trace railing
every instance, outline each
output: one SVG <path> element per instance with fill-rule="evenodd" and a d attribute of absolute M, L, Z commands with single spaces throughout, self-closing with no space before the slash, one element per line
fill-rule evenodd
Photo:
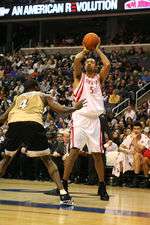
<path fill-rule="evenodd" d="M 25 53 L 26 54 L 31 54 L 36 51 L 40 51 L 42 50 L 48 55 L 55 54 L 59 52 L 62 54 L 68 55 L 72 54 L 76 54 L 77 53 L 81 50 L 82 46 L 69 46 L 51 47 L 39 47 L 37 44 L 37 47 L 31 47 L 33 43 L 36 44 L 30 40 L 28 44 L 29 48 L 21 48 L 21 51 Z M 106 52 L 110 52 L 110 53 L 114 50 L 120 50 L 124 49 L 128 51 L 130 49 L 134 47 L 135 49 L 137 48 L 141 48 L 145 51 L 143 52 L 150 52 L 150 44 L 148 43 L 143 43 L 141 44 L 130 44 L 112 45 L 101 45 L 101 48 L 105 49 Z"/>
<path fill-rule="evenodd" d="M 136 92 L 136 99 L 135 108 L 137 111 L 138 105 L 138 101 L 148 93 L 150 93 L 150 82 L 148 83 L 139 90 Z"/>
<path fill-rule="evenodd" d="M 124 112 L 130 103 L 130 99 L 128 98 L 126 99 L 122 102 L 112 109 L 112 111 L 115 117 L 119 116 L 122 112 Z"/>
<path fill-rule="evenodd" d="M 139 90 L 136 93 L 135 106 L 136 111 L 138 107 L 138 101 L 147 94 L 150 93 L 150 82 L 148 83 Z M 130 99 L 128 98 L 126 99 L 122 102 L 113 108 L 112 111 L 113 112 L 115 117 L 119 116 L 119 115 L 125 111 L 127 107 L 130 103 Z"/>

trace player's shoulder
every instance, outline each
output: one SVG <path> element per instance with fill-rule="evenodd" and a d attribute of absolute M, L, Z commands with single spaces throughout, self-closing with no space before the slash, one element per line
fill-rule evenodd
<path fill-rule="evenodd" d="M 149 137 L 142 133 L 141 135 L 141 139 L 146 140 L 146 141 L 150 140 L 150 138 Z"/>
<path fill-rule="evenodd" d="M 24 96 L 28 97 L 33 96 L 45 96 L 43 95 L 45 94 L 40 91 L 29 91 L 31 92 L 26 92 L 21 94 L 20 96 Z"/>
<path fill-rule="evenodd" d="M 73 85 L 73 89 L 76 89 L 80 84 L 80 83 L 84 82 L 85 74 L 86 73 L 82 73 L 80 77 L 78 77 L 74 78 Z"/>
<path fill-rule="evenodd" d="M 126 141 L 130 141 L 134 138 L 132 138 L 132 134 L 131 134 L 127 135 L 127 137 L 123 140 Z"/>

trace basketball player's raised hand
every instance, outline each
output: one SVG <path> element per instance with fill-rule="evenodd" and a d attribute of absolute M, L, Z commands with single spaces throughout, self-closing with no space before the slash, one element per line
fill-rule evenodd
<path fill-rule="evenodd" d="M 100 43 L 97 44 L 99 45 L 97 45 L 95 50 L 96 52 L 100 50 Z"/>
<path fill-rule="evenodd" d="M 87 104 L 86 99 L 84 99 L 80 101 L 76 103 L 75 102 L 74 108 L 77 110 L 81 109 L 82 107 L 86 106 L 86 102 Z"/>
<path fill-rule="evenodd" d="M 83 52 L 87 54 L 88 52 L 89 54 L 89 51 L 84 45 Z"/>

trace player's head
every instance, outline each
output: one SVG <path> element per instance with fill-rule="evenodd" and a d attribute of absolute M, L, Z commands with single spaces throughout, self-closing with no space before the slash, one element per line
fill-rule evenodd
<path fill-rule="evenodd" d="M 139 121 L 135 121 L 137 122 L 134 122 L 132 126 L 133 132 L 137 135 L 141 134 L 142 130 L 142 125 Z"/>
<path fill-rule="evenodd" d="M 94 75 L 96 68 L 96 63 L 95 59 L 91 58 L 87 58 L 89 59 L 86 59 L 85 64 L 85 69 L 87 74 L 92 74 L 93 73 Z"/>
<path fill-rule="evenodd" d="M 34 91 L 39 91 L 40 89 L 38 82 L 35 80 L 32 79 L 30 80 L 25 81 L 24 86 L 25 91 L 24 89 L 25 92 Z"/>

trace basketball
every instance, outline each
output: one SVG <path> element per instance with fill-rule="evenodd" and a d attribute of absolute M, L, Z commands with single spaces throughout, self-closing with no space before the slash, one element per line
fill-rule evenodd
<path fill-rule="evenodd" d="M 93 33 L 88 33 L 84 36 L 82 44 L 86 47 L 87 50 L 94 50 L 99 43 L 101 42 L 100 38 L 97 34 Z"/>

